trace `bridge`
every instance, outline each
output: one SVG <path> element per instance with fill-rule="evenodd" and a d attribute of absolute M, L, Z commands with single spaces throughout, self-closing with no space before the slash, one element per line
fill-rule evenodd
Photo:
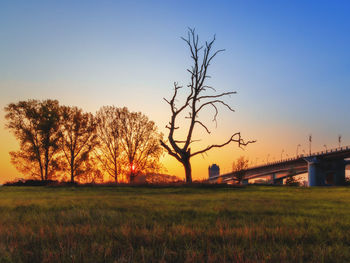
<path fill-rule="evenodd" d="M 350 165 L 350 146 L 345 147 L 341 147 L 325 151 L 318 152 L 307 155 L 302 154 L 295 157 L 265 164 L 251 167 L 240 172 L 244 173 L 242 184 L 248 184 L 249 180 L 262 178 L 266 179 L 273 184 L 282 184 L 284 179 L 292 174 L 293 176 L 308 173 L 309 186 L 340 185 L 344 184 L 345 180 L 345 173 L 346 165 Z M 232 182 L 236 181 L 235 172 L 232 172 L 208 178 L 209 182 Z"/>

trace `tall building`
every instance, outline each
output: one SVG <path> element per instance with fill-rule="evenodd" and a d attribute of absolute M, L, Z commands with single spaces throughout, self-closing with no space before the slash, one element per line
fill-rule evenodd
<path fill-rule="evenodd" d="M 208 167 L 209 177 L 210 178 L 220 175 L 220 169 L 218 165 L 214 164 Z"/>

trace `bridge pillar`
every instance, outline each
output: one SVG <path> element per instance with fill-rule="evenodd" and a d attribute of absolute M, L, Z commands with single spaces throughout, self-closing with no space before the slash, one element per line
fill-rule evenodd
<path fill-rule="evenodd" d="M 247 185 L 249 183 L 248 180 L 249 179 L 244 179 L 241 181 L 243 185 Z"/>
<path fill-rule="evenodd" d="M 308 164 L 308 172 L 309 186 L 313 186 L 336 185 L 343 185 L 345 181 L 345 169 L 346 163 L 343 159 L 330 161 L 320 160 L 315 157 L 304 158 Z"/>
<path fill-rule="evenodd" d="M 274 178 L 273 183 L 277 185 L 283 185 L 283 178 L 277 178 L 277 176 L 278 175 L 274 174 Z"/>
<path fill-rule="evenodd" d="M 271 184 L 279 184 L 278 179 L 277 180 L 276 176 L 277 178 L 276 173 L 272 173 L 274 174 L 271 174 L 271 179 L 270 180 Z"/>
<path fill-rule="evenodd" d="M 342 161 L 344 160 L 340 160 L 336 162 L 335 166 L 336 168 L 334 174 L 334 185 L 343 185 L 345 181 L 345 170 L 346 162 Z"/>
<path fill-rule="evenodd" d="M 325 175 L 320 165 L 320 161 L 315 157 L 310 157 L 306 158 L 303 158 L 307 161 L 308 165 L 308 180 L 309 186 L 321 186 L 325 185 Z"/>

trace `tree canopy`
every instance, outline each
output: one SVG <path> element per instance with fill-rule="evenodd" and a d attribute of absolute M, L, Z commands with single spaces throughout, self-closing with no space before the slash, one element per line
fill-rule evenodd
<path fill-rule="evenodd" d="M 159 161 L 163 151 L 160 142 L 162 136 L 154 122 L 140 112 L 132 112 L 125 108 L 118 108 L 114 106 L 104 106 L 94 115 L 76 107 L 66 106 L 61 106 L 57 100 L 28 100 L 9 104 L 5 109 L 7 122 L 6 126 L 14 135 L 19 142 L 19 151 L 10 152 L 12 162 L 21 173 L 35 179 L 45 180 L 68 177 L 72 183 L 77 179 L 91 182 L 103 180 L 103 172 L 118 182 L 118 176 L 122 175 L 132 181 L 135 176 L 143 174 L 156 173 L 161 171 L 162 167 Z"/>
<path fill-rule="evenodd" d="M 52 179 L 57 171 L 58 167 L 58 162 L 56 158 L 59 148 L 58 143 L 61 136 L 60 127 L 60 108 L 58 100 L 46 100 L 42 101 L 34 100 L 22 101 L 16 103 L 10 103 L 5 109 L 6 114 L 5 117 L 7 121 L 6 127 L 11 131 L 19 142 L 20 147 L 18 151 L 10 152 L 11 161 L 20 172 L 42 180 Z"/>

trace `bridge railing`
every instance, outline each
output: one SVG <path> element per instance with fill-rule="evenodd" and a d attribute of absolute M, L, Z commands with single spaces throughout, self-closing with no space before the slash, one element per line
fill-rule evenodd
<path fill-rule="evenodd" d="M 309 157 L 318 156 L 331 153 L 335 153 L 345 151 L 350 151 L 350 146 L 342 146 L 344 147 L 339 147 L 323 151 L 314 152 L 310 154 L 300 154 L 294 157 L 290 158 L 283 159 L 278 161 L 265 163 L 253 166 L 251 166 L 244 170 L 250 170 L 257 169 L 270 166 L 276 165 L 278 164 L 292 162 L 302 158 Z M 217 179 L 221 177 L 229 176 L 233 175 L 233 172 L 229 173 L 214 176 L 208 179 L 213 180 Z"/>
<path fill-rule="evenodd" d="M 346 151 L 350 150 L 350 146 L 342 146 L 344 147 L 339 147 L 328 150 L 322 151 L 314 152 L 310 154 L 301 154 L 291 158 L 282 159 L 278 161 L 270 162 L 265 163 L 253 166 L 248 167 L 247 170 L 252 169 L 264 167 L 282 163 L 287 162 L 294 161 L 300 159 L 300 158 L 317 156 L 330 153 L 334 153 L 339 152 Z"/>
<path fill-rule="evenodd" d="M 260 169 L 259 168 L 271 166 L 279 164 L 284 163 L 292 162 L 305 157 L 309 157 L 318 156 L 331 153 L 335 153 L 344 151 L 348 151 L 350 150 L 350 146 L 342 146 L 344 147 L 339 147 L 323 151 L 314 152 L 310 154 L 301 154 L 291 158 L 288 158 L 277 161 L 271 162 L 266 163 L 248 167 L 248 168 L 244 170 Z M 228 173 L 216 176 L 209 178 L 209 180 L 213 180 L 217 179 L 221 177 L 229 176 L 233 174 L 233 172 L 229 173 Z"/>

